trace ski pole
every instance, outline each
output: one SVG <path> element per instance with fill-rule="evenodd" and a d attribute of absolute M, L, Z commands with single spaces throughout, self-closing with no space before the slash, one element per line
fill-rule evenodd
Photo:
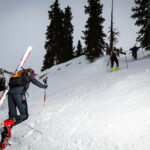
<path fill-rule="evenodd" d="M 46 89 L 45 87 L 44 96 L 44 105 L 46 102 Z M 48 80 L 47 75 L 45 79 L 43 79 L 43 81 L 45 84 L 46 86 L 47 84 L 47 78 Z"/>
<path fill-rule="evenodd" d="M 143 47 L 142 50 L 143 56 L 145 56 L 143 51 Z"/>
<path fill-rule="evenodd" d="M 44 105 L 46 102 L 46 90 L 45 88 L 44 97 Z"/>
<path fill-rule="evenodd" d="M 109 66 L 110 60 L 110 58 L 107 64 L 107 66 Z"/>
<path fill-rule="evenodd" d="M 125 55 L 126 63 L 128 69 L 128 63 L 127 58 L 125 53 Z"/>

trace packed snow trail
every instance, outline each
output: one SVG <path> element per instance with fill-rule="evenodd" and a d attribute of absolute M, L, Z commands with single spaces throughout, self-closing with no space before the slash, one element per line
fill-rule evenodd
<path fill-rule="evenodd" d="M 91 64 L 86 61 L 84 56 L 78 58 L 52 68 L 46 71 L 48 73 L 48 81 L 47 98 L 45 106 L 43 99 L 44 91 L 36 87 L 32 86 L 29 92 L 31 97 L 28 97 L 29 114 L 29 118 L 28 120 L 13 128 L 12 132 L 11 147 L 8 146 L 7 150 L 41 150 L 39 149 L 48 150 L 149 150 L 150 148 L 150 100 L 150 77 L 149 79 L 150 71 L 150 56 L 148 52 L 136 61 L 133 61 L 128 55 L 129 65 L 129 69 L 126 68 L 125 60 L 124 56 L 119 58 L 120 64 L 120 70 L 113 73 L 106 71 L 104 58 L 99 59 L 95 62 Z M 7 117 L 7 105 L 5 100 L 5 105 L 1 108 L 0 119 L 2 120 Z"/>

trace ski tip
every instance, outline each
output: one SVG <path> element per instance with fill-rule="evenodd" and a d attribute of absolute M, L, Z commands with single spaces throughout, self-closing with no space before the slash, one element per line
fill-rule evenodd
<path fill-rule="evenodd" d="M 28 49 L 32 50 L 33 47 L 32 46 L 28 46 Z"/>

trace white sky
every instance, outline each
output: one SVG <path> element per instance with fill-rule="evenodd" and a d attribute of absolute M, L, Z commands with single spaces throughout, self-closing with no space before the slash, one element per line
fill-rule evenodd
<path fill-rule="evenodd" d="M 49 6 L 56 0 L 0 0 L 0 60 L 0 67 L 5 68 L 11 71 L 13 71 L 18 63 L 20 58 L 25 50 L 29 45 L 33 46 L 33 50 L 25 67 L 32 67 L 39 72 L 40 71 L 45 53 L 44 45 L 45 43 L 45 33 L 49 24 L 48 15 Z M 114 25 L 116 29 L 117 27 L 120 34 L 119 41 L 117 45 L 118 47 L 122 47 L 126 50 L 135 44 L 136 34 L 138 28 L 134 24 L 135 20 L 131 19 L 131 13 L 132 15 L 131 9 L 134 4 L 134 0 L 114 0 Z M 63 10 L 64 7 L 71 6 L 73 15 L 73 19 L 72 21 L 74 28 L 74 46 L 76 46 L 79 39 L 81 40 L 81 36 L 83 36 L 82 32 L 84 28 L 87 17 L 84 12 L 84 7 L 87 3 L 87 0 L 59 0 L 60 6 Z M 103 16 L 106 20 L 104 24 L 104 32 L 108 34 L 108 29 L 110 25 L 111 0 L 100 0 L 104 4 L 103 11 Z M 81 44 L 84 44 L 83 40 Z"/>

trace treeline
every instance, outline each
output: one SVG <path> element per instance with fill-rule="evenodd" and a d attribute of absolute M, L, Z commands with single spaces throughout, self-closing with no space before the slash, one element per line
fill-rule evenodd
<path fill-rule="evenodd" d="M 83 49 L 80 38 L 78 41 L 77 47 L 73 46 L 73 34 L 74 28 L 72 22 L 71 22 L 73 17 L 71 7 L 67 6 L 63 11 L 60 7 L 59 1 L 55 0 L 55 1 L 50 7 L 50 11 L 48 11 L 48 12 L 50 23 L 47 28 L 46 37 L 45 47 L 46 53 L 44 57 L 43 66 L 41 70 L 43 71 L 53 66 L 58 64 L 63 63 L 76 57 L 80 56 L 84 54 L 88 60 L 92 62 L 93 61 L 97 58 L 101 56 L 103 56 L 104 50 L 105 52 L 109 48 L 109 44 L 105 42 L 105 39 L 106 35 L 103 30 L 103 24 L 105 20 L 102 15 L 103 11 L 103 5 L 100 0 L 86 0 L 88 1 L 88 5 L 84 7 L 85 11 L 85 14 L 88 14 L 88 18 L 86 22 L 85 29 L 83 32 L 83 36 L 81 38 L 84 40 L 85 46 Z M 133 14 L 131 17 L 136 20 L 135 26 L 136 25 L 140 27 L 140 29 L 138 33 L 137 42 L 141 43 L 141 47 L 145 48 L 146 50 L 150 50 L 150 1 L 148 0 L 135 0 L 135 7 L 132 8 Z"/>

